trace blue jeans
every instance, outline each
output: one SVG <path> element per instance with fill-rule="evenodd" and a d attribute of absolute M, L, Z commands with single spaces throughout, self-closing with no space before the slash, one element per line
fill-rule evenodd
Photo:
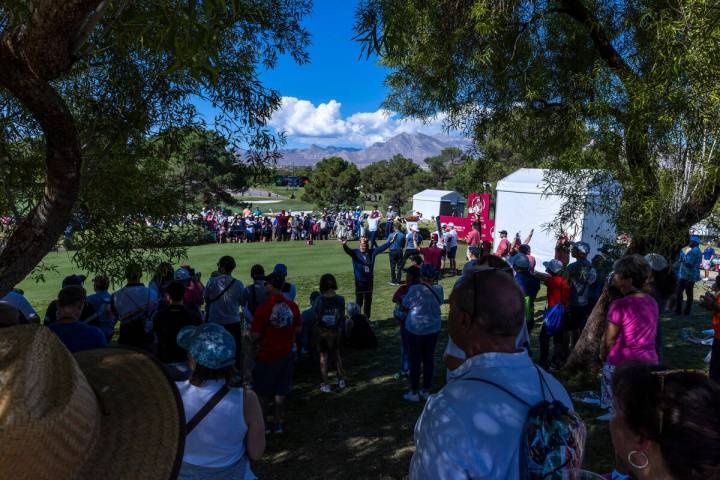
<path fill-rule="evenodd" d="M 403 323 L 400 327 L 400 334 L 401 338 L 400 349 L 400 357 L 401 361 L 400 372 L 402 374 L 407 374 L 409 371 L 409 351 L 408 336 L 408 332 Z"/>
<path fill-rule="evenodd" d="M 423 389 L 429 391 L 432 385 L 432 380 L 434 369 L 434 354 L 439 332 L 426 335 L 416 335 L 407 331 L 409 351 L 410 371 L 410 383 L 412 392 L 418 392 L 420 381 L 421 366 L 422 366 L 423 382 Z"/>
<path fill-rule="evenodd" d="M 368 231 L 368 235 L 369 245 L 370 248 L 376 248 L 378 245 L 376 239 L 377 241 L 377 231 Z"/>
<path fill-rule="evenodd" d="M 386 224 L 385 235 L 385 239 L 389 239 L 393 231 L 393 221 L 387 221 Z"/>

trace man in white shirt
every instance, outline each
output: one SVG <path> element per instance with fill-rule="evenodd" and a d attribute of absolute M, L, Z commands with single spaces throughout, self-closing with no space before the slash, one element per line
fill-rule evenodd
<path fill-rule="evenodd" d="M 375 248 L 378 246 L 377 241 L 377 237 L 379 224 L 382 218 L 380 213 L 377 209 L 377 207 L 375 207 L 369 216 L 367 220 L 368 226 L 368 233 L 370 248 Z"/>
<path fill-rule="evenodd" d="M 416 450 L 411 462 L 410 480 L 453 479 L 520 479 L 521 436 L 528 413 L 528 407 L 497 387 L 473 379 L 495 382 L 533 406 L 543 399 L 540 382 L 540 374 L 546 382 L 545 393 L 572 409 L 571 400 L 562 385 L 549 374 L 537 368 L 524 350 L 516 348 L 515 340 L 525 320 L 523 294 L 510 273 L 496 269 L 479 267 L 478 271 L 469 272 L 465 280 L 457 286 L 451 295 L 448 328 L 450 336 L 467 358 L 453 373 L 453 379 L 436 395 L 430 397 L 415 427 L 415 440 Z"/>

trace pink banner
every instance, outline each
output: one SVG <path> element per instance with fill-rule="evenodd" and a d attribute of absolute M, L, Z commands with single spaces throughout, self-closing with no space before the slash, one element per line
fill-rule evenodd
<path fill-rule="evenodd" d="M 458 238 L 464 239 L 466 235 L 472 228 L 473 219 L 469 218 L 446 216 L 440 216 L 440 221 L 445 224 L 452 223 L 455 225 L 455 229 L 458 233 Z M 482 241 L 493 241 L 494 227 L 494 220 L 488 220 L 490 219 L 481 221 L 481 235 Z"/>
<path fill-rule="evenodd" d="M 490 207 L 490 195 L 487 193 L 480 194 L 474 193 L 469 193 L 468 198 L 468 217 L 474 219 L 481 221 L 487 221 L 490 217 L 489 213 Z"/>

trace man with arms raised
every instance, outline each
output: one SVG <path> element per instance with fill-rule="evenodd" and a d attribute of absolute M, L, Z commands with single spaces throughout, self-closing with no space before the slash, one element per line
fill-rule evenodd
<path fill-rule="evenodd" d="M 410 480 L 451 479 L 520 479 L 520 461 L 523 430 L 529 409 L 526 404 L 535 405 L 544 398 L 540 380 L 541 375 L 545 385 L 545 397 L 552 397 L 572 409 L 570 398 L 560 383 L 549 374 L 536 367 L 525 351 L 516 347 L 516 338 L 525 320 L 523 293 L 510 274 L 496 269 L 481 266 L 468 273 L 451 295 L 448 328 L 450 336 L 467 358 L 453 373 L 453 379 L 436 395 L 430 397 L 415 427 L 416 451 L 411 461 Z M 514 398 L 499 387 L 503 388 L 524 401 Z"/>

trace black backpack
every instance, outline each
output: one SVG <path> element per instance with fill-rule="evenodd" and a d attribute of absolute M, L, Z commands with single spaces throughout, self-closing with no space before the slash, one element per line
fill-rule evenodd
<path fill-rule="evenodd" d="M 349 347 L 359 349 L 372 349 L 377 347 L 378 343 L 374 332 L 370 324 L 365 316 L 361 314 L 356 314 L 351 317 L 352 327 L 349 336 L 345 339 L 344 344 Z"/>

